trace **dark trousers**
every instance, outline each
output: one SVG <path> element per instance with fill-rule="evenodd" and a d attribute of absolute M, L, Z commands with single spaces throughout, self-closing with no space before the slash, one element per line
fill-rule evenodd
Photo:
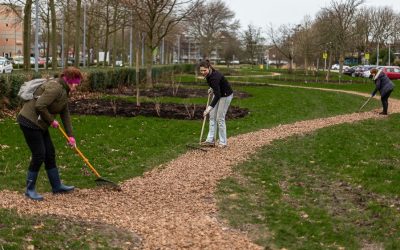
<path fill-rule="evenodd" d="M 389 91 L 383 95 L 381 96 L 381 100 L 383 108 L 383 113 L 387 113 L 388 109 L 388 100 L 390 95 L 392 91 L 391 89 L 390 91 Z"/>
<path fill-rule="evenodd" d="M 44 161 L 46 170 L 48 170 L 56 167 L 55 153 L 55 149 L 53 144 L 48 130 L 44 131 L 39 129 L 33 129 L 20 125 L 20 127 L 24 135 L 26 142 L 30 149 L 32 154 L 31 161 L 29 166 L 29 170 L 33 172 L 38 172 Z"/>

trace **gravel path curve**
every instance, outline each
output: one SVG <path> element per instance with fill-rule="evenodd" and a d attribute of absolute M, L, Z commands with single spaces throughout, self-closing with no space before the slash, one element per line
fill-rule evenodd
<path fill-rule="evenodd" d="M 197 151 L 190 151 L 171 161 L 147 173 L 140 177 L 128 180 L 121 184 L 123 192 L 114 192 L 105 190 L 97 191 L 85 189 L 79 189 L 70 194 L 60 195 L 44 194 L 45 198 L 44 202 L 36 202 L 26 199 L 20 192 L 4 190 L 0 192 L 0 208 L 15 208 L 19 213 L 28 214 L 50 214 L 67 217 L 78 220 L 105 222 L 133 232 L 141 236 L 142 249 L 178 249 L 182 248 L 199 249 L 263 249 L 251 242 L 245 233 L 230 228 L 217 219 L 218 209 L 213 195 L 219 181 L 232 174 L 232 166 L 244 161 L 259 149 L 275 140 L 294 135 L 309 133 L 321 128 L 338 124 L 355 122 L 367 119 L 384 119 L 375 111 L 348 114 L 325 118 L 303 121 L 240 135 L 229 139 L 229 147 L 225 149 L 212 149 L 207 152 Z M 390 113 L 400 113 L 400 101 L 390 98 Z M 346 91 L 339 91 L 354 94 L 360 93 Z M 208 159 L 214 159 L 212 165 Z"/>

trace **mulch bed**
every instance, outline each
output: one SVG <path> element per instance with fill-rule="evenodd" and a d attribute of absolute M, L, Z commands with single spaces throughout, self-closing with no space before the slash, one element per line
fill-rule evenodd
<path fill-rule="evenodd" d="M 202 97 L 207 98 L 207 89 L 185 88 L 176 86 L 172 87 L 172 86 L 168 88 L 166 87 L 158 87 L 144 90 L 140 90 L 140 96 L 153 97 L 168 97 L 189 98 L 197 98 Z M 124 88 L 107 89 L 104 93 L 115 95 L 119 95 L 136 96 L 136 89 L 129 88 L 124 87 Z M 252 96 L 249 93 L 234 90 L 234 98 L 247 98 Z"/>
<path fill-rule="evenodd" d="M 143 103 L 139 106 L 134 103 L 121 100 L 88 99 L 79 99 L 75 100 L 72 100 L 69 104 L 71 114 L 90 115 L 121 116 L 124 117 L 147 116 L 174 119 L 194 120 L 203 119 L 203 112 L 206 107 L 205 105 L 195 104 L 158 103 Z M 231 119 L 240 118 L 245 116 L 249 113 L 248 109 L 241 108 L 234 106 L 230 106 L 226 118 Z"/>

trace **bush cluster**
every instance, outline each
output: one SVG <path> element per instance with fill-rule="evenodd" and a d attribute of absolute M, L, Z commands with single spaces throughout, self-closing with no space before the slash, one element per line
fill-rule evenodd
<path fill-rule="evenodd" d="M 135 85 L 136 79 L 136 73 L 135 68 L 120 67 L 122 68 L 94 68 L 82 69 L 82 70 L 86 76 L 85 83 L 89 91 L 102 91 L 111 88 L 117 88 L 121 86 L 130 86 Z M 18 105 L 20 101 L 17 94 L 21 85 L 25 82 L 33 78 L 53 76 L 57 72 L 47 71 L 39 71 L 40 75 L 37 75 L 32 71 L 27 72 L 21 71 L 16 73 L 0 75 L 0 110 L 4 108 L 14 109 Z M 194 73 L 195 65 L 187 64 L 175 64 L 177 65 L 158 66 L 154 66 L 152 70 L 152 78 L 154 82 L 164 82 L 170 80 L 172 75 L 178 73 Z M 146 69 L 141 68 L 139 72 L 139 82 L 143 84 L 146 80 Z"/>

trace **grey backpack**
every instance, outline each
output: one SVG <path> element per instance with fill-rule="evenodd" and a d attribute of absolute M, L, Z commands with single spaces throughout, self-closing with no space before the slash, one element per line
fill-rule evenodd
<path fill-rule="evenodd" d="M 22 100 L 27 101 L 34 99 L 34 93 L 37 89 L 39 87 L 48 80 L 46 79 L 41 78 L 39 79 L 34 79 L 27 82 L 25 82 L 22 84 L 18 93 L 18 95 Z"/>

